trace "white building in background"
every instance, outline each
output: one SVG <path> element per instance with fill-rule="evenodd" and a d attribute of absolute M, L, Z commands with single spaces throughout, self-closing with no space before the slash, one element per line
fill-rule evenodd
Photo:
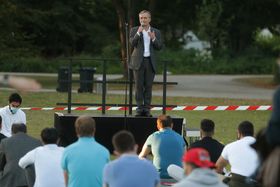
<path fill-rule="evenodd" d="M 211 47 L 210 42 L 207 41 L 203 41 L 198 38 L 192 31 L 187 31 L 180 40 L 182 43 L 183 41 L 183 49 L 187 49 L 186 50 L 190 49 L 194 49 L 198 51 L 199 51 L 198 55 L 204 56 L 208 58 L 212 58 L 211 51 Z"/>
<path fill-rule="evenodd" d="M 262 29 L 259 33 L 259 35 L 263 37 L 272 38 L 273 36 L 273 35 L 268 28 L 266 28 Z"/>
<path fill-rule="evenodd" d="M 187 31 L 183 36 L 183 38 L 182 38 L 184 42 L 183 48 L 186 49 L 195 49 L 199 51 L 208 50 L 211 48 L 210 43 L 207 41 L 205 41 L 199 40 L 197 36 L 191 31 Z"/>

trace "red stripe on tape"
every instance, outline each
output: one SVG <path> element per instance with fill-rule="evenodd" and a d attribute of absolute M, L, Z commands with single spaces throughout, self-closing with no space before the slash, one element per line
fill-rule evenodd
<path fill-rule="evenodd" d="M 187 106 L 182 110 L 193 110 L 198 106 Z"/>
<path fill-rule="evenodd" d="M 208 106 L 204 109 L 207 110 L 214 110 L 218 107 L 216 106 Z"/>
<path fill-rule="evenodd" d="M 228 111 L 235 110 L 240 106 L 230 106 L 224 110 L 230 110 Z"/>
<path fill-rule="evenodd" d="M 33 107 L 29 110 L 34 110 L 34 111 L 38 110 L 42 110 L 42 108 L 37 107 Z"/>
<path fill-rule="evenodd" d="M 53 110 L 64 110 L 66 108 L 64 107 L 57 107 L 53 108 Z"/>
<path fill-rule="evenodd" d="M 251 111 L 256 110 L 260 107 L 258 106 L 249 106 L 247 110 Z"/>
<path fill-rule="evenodd" d="M 83 110 L 87 110 L 88 107 L 78 107 L 76 108 L 75 109 L 75 110 L 82 111 Z"/>

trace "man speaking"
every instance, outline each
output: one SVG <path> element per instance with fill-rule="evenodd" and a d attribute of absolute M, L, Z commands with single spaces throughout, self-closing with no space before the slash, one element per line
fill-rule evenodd
<path fill-rule="evenodd" d="M 136 112 L 136 116 L 140 116 L 151 117 L 150 111 L 150 107 L 152 98 L 152 86 L 155 74 L 156 69 L 155 54 L 155 50 L 159 50 L 162 48 L 161 35 L 159 30 L 150 26 L 151 18 L 151 14 L 148 10 L 144 10 L 139 13 L 139 18 L 140 26 L 133 27 L 130 32 L 130 42 L 132 49 L 130 67 L 133 71 L 135 83 L 135 96 L 137 107 Z"/>

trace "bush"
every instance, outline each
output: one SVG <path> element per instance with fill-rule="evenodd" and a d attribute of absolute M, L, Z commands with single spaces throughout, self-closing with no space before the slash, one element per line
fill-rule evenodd
<path fill-rule="evenodd" d="M 273 57 L 267 57 L 256 51 L 248 51 L 238 56 L 234 56 L 228 52 L 224 51 L 224 50 L 219 52 L 217 51 L 213 54 L 218 55 L 211 58 L 206 58 L 200 55 L 199 56 L 197 51 L 191 50 L 172 51 L 173 50 L 168 50 L 161 51 L 159 54 L 161 60 L 159 63 L 159 72 L 163 71 L 162 70 L 163 66 L 162 60 L 166 60 L 170 62 L 168 65 L 168 70 L 176 74 L 272 74 L 272 65 L 274 61 Z"/>
<path fill-rule="evenodd" d="M 23 57 L 21 58 L 10 58 L 0 59 L 0 71 L 5 72 L 37 72 L 48 73 L 56 73 L 61 66 L 68 66 L 70 61 L 70 58 L 65 58 L 63 57 L 51 59 L 47 59 L 40 57 Z M 103 63 L 102 57 L 94 57 L 87 55 L 78 55 L 80 56 L 71 57 L 73 58 L 72 63 L 73 72 L 78 72 L 80 67 L 96 67 L 97 69 L 97 73 L 102 73 Z M 111 57 L 111 60 L 107 60 L 107 65 L 108 73 L 118 73 L 122 71 L 122 68 L 120 63 L 121 62 L 116 59 L 112 59 Z"/>
<path fill-rule="evenodd" d="M 157 73 L 161 73 L 163 70 L 163 62 L 164 60 L 168 61 L 167 67 L 169 71 L 175 74 L 272 74 L 273 65 L 275 62 L 275 58 L 263 54 L 255 48 L 251 48 L 238 55 L 232 55 L 229 51 L 221 50 L 217 50 L 213 52 L 213 57 L 200 55 L 196 50 L 178 50 L 164 49 L 158 53 L 157 69 Z M 3 58 L 0 58 L 0 71 L 15 72 L 41 72 L 56 73 L 61 66 L 68 66 L 69 62 L 69 58 L 59 57 L 61 58 L 47 59 L 40 57 L 22 57 L 18 58 L 7 57 Z M 102 73 L 104 57 L 106 59 L 107 67 L 107 73 L 114 74 L 123 74 L 123 65 L 118 56 L 118 46 L 112 45 L 102 49 L 103 53 L 97 56 L 93 56 L 84 54 L 72 57 L 74 59 L 72 63 L 73 65 L 73 72 L 78 72 L 80 67 L 97 67 L 97 73 Z"/>

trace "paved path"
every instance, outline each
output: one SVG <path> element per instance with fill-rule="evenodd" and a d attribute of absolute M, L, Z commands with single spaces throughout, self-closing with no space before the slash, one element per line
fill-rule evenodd
<path fill-rule="evenodd" d="M 272 89 L 258 88 L 235 80 L 240 78 L 261 77 L 268 77 L 270 76 L 244 75 L 169 75 L 167 80 L 171 82 L 178 82 L 178 85 L 170 86 L 167 91 L 167 96 L 184 96 L 193 97 L 216 98 L 225 98 L 248 99 L 262 99 L 271 100 L 274 90 Z M 153 91 L 153 95 L 162 95 L 162 91 L 158 90 Z M 156 81 L 162 81 L 162 76 L 156 76 Z M 112 91 L 113 93 L 120 94 L 124 93 L 124 91 Z"/>
<path fill-rule="evenodd" d="M 258 88 L 248 84 L 237 81 L 235 80 L 240 78 L 261 77 L 269 77 L 269 75 L 168 75 L 168 81 L 173 82 L 178 82 L 179 85 L 169 86 L 167 92 L 167 96 L 186 96 L 193 97 L 216 98 L 228 98 L 261 99 L 271 99 L 274 91 L 273 89 Z M 16 75 L 33 76 L 31 75 L 42 76 L 52 76 L 56 77 L 56 74 L 29 74 L 13 73 Z M 117 94 L 124 94 L 124 90 L 113 90 L 108 93 Z M 121 75 L 108 75 L 108 79 L 113 79 L 121 77 Z M 162 95 L 162 91 L 160 90 L 153 91 L 153 95 Z M 157 81 L 162 81 L 162 75 L 157 75 L 155 79 Z M 48 90 L 44 89 L 40 91 L 56 91 L 54 90 Z M 95 77 L 101 77 L 101 75 L 95 75 Z M 77 74 L 73 76 L 78 76 Z"/>
<path fill-rule="evenodd" d="M 184 75 L 180 76 L 169 76 L 167 81 L 177 81 L 178 85 L 174 86 L 168 93 L 169 96 L 190 96 L 195 97 L 218 98 L 236 98 L 257 99 L 271 99 L 274 91 L 273 89 L 258 88 L 242 82 L 236 81 L 236 79 L 245 78 L 256 77 L 256 76 L 224 75 Z"/>

